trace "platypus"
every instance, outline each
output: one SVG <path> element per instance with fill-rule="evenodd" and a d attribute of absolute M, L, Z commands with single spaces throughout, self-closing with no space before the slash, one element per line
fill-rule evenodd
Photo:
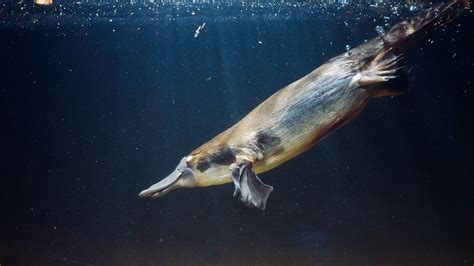
<path fill-rule="evenodd" d="M 145 198 L 158 198 L 179 187 L 201 187 L 224 184 L 232 182 L 235 186 L 234 197 L 238 197 L 247 206 L 265 209 L 267 200 L 274 187 L 263 183 L 257 175 L 274 168 L 309 149 L 324 138 L 350 121 L 361 112 L 371 99 L 399 94 L 404 91 L 409 78 L 406 68 L 400 63 L 406 42 L 427 26 L 440 22 L 445 22 L 443 18 L 450 20 L 469 7 L 469 0 L 450 0 L 420 12 L 416 16 L 396 24 L 383 35 L 374 38 L 353 49 L 331 59 L 307 75 L 278 91 L 255 108 L 237 123 L 182 158 L 175 170 L 167 177 L 141 192 L 139 196 Z"/>

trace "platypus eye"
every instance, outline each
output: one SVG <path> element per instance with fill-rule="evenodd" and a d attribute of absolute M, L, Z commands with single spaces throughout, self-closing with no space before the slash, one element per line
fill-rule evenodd
<path fill-rule="evenodd" d="M 211 165 L 210 164 L 207 160 L 203 160 L 199 162 L 198 163 L 196 167 L 200 172 L 204 172 L 209 168 L 210 168 Z"/>

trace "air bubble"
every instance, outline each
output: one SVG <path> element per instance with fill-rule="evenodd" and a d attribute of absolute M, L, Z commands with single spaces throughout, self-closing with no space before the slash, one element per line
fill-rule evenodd
<path fill-rule="evenodd" d="M 385 34 L 385 29 L 381 26 L 376 26 L 375 30 L 380 37 L 383 37 Z"/>

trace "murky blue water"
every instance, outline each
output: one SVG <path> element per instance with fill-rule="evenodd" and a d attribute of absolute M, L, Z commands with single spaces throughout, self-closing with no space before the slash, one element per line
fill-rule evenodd
<path fill-rule="evenodd" d="M 373 100 L 358 118 L 304 154 L 261 176 L 263 181 L 275 187 L 264 212 L 247 208 L 232 197 L 233 185 L 177 190 L 157 200 L 138 199 L 137 193 L 167 175 L 184 155 L 238 121 L 253 108 L 279 89 L 308 73 L 329 59 L 371 38 L 403 18 L 415 14 L 409 4 L 372 5 L 297 3 L 84 3 L 64 2 L 45 7 L 36 7 L 32 3 L 0 2 L 0 63 L 1 173 L 0 265 L 432 265 L 472 265 L 474 261 L 473 200 L 474 95 L 472 34 L 473 16 L 469 11 L 447 26 L 431 30 L 412 43 L 403 64 L 411 67 L 414 78 L 410 90 L 399 96 Z"/>

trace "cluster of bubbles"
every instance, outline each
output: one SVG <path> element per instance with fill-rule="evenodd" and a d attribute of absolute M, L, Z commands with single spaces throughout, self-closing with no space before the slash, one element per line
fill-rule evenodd
<path fill-rule="evenodd" d="M 384 27 L 383 27 L 379 25 L 375 27 L 375 30 L 377 34 L 381 37 L 383 37 L 385 35 L 385 31 Z"/>
<path fill-rule="evenodd" d="M 54 26 L 59 27 L 72 24 L 82 26 L 94 23 L 134 23 L 139 24 L 145 21 L 157 21 L 195 18 L 199 17 L 209 19 L 238 19 L 244 17 L 270 19 L 310 19 L 316 16 L 342 17 L 346 20 L 360 20 L 371 16 L 384 18 L 383 25 L 387 26 L 388 20 L 399 18 L 401 10 L 407 12 L 417 10 L 421 4 L 389 3 L 379 0 L 371 0 L 367 2 L 353 2 L 349 0 L 326 0 L 310 1 L 280 0 L 264 2 L 257 0 L 248 1 L 240 0 L 182 0 L 178 1 L 162 0 L 77 0 L 73 1 L 59 0 L 53 0 L 53 4 L 45 6 L 35 5 L 33 0 L 21 0 L 17 2 L 12 0 L 0 0 L 0 27 L 21 27 Z"/>

